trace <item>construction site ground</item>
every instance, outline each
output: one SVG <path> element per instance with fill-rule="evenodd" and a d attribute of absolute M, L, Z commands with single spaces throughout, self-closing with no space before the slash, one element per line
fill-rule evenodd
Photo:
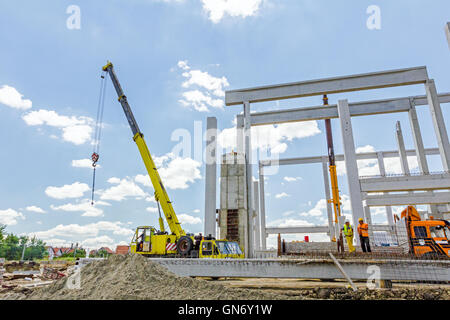
<path fill-rule="evenodd" d="M 189 300 L 301 300 L 317 299 L 350 300 L 369 300 L 392 299 L 415 300 L 450 300 L 450 286 L 446 284 L 429 284 L 398 282 L 393 282 L 393 289 L 380 289 L 368 290 L 366 282 L 355 282 L 358 289 L 355 293 L 344 280 L 324 281 L 313 279 L 270 279 L 248 278 L 222 278 L 215 280 L 208 278 L 193 278 L 177 276 L 158 264 L 147 261 L 144 257 L 137 255 L 129 255 L 125 256 L 117 255 L 101 261 L 95 261 L 83 267 L 81 274 L 81 284 L 79 289 L 68 289 L 66 283 L 74 270 L 72 265 L 64 272 L 65 276 L 54 280 L 48 280 L 41 276 L 31 280 L 18 279 L 7 282 L 14 283 L 14 287 L 3 287 L 0 291 L 0 299 L 15 300 L 19 299 L 46 300 L 72 299 L 79 300 L 105 299 L 110 300 L 114 299 L 149 300 L 155 299 L 164 300 L 182 299 Z"/>

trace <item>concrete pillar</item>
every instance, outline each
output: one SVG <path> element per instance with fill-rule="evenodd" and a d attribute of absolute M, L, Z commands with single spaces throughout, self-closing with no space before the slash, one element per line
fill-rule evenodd
<path fill-rule="evenodd" d="M 266 241 L 267 236 L 266 231 L 266 226 L 265 205 L 265 187 L 264 172 L 264 168 L 260 163 L 259 168 L 259 186 L 260 190 L 259 191 L 260 215 L 260 219 L 261 249 L 263 250 L 267 250 Z"/>
<path fill-rule="evenodd" d="M 364 221 L 370 225 L 372 224 L 372 220 L 370 208 L 369 206 L 364 206 Z"/>
<path fill-rule="evenodd" d="M 351 120 L 348 103 L 348 100 L 339 100 L 337 105 L 341 129 L 343 143 L 345 164 L 346 167 L 350 200 L 353 218 L 353 225 L 357 227 L 358 220 L 364 216 L 363 210 L 361 188 L 360 189 L 359 177 L 356 154 L 353 134 Z M 357 240 L 359 242 L 358 237 Z"/>
<path fill-rule="evenodd" d="M 437 138 L 438 145 L 440 152 L 442 162 L 444 171 L 450 171 L 450 146 L 447 132 L 440 104 L 435 85 L 434 80 L 429 79 L 425 85 L 428 102 L 430 109 L 433 124 Z"/>
<path fill-rule="evenodd" d="M 255 214 L 254 216 L 255 242 L 255 250 L 260 250 L 260 221 L 259 199 L 259 182 L 255 180 L 253 184 L 254 188 L 254 210 Z"/>
<path fill-rule="evenodd" d="M 377 152 L 378 164 L 381 177 L 382 176 L 386 176 L 386 172 L 384 162 L 383 153 L 381 152 Z M 387 206 L 385 207 L 386 211 L 387 219 L 389 226 L 393 226 L 394 225 L 392 208 L 391 206 Z"/>
<path fill-rule="evenodd" d="M 411 108 L 408 113 L 411 128 L 415 147 L 417 160 L 418 162 L 419 170 L 421 174 L 429 174 L 429 169 L 425 152 L 425 150 L 418 119 L 416 109 L 413 101 L 411 101 Z M 436 205 L 429 205 L 429 209 L 434 216 L 438 215 L 438 210 Z"/>
<path fill-rule="evenodd" d="M 329 179 L 328 162 L 326 157 L 324 157 L 322 161 L 323 176 L 324 180 L 325 195 L 327 202 L 327 214 L 328 218 L 329 232 L 330 240 L 337 237 L 335 237 L 334 219 L 332 206 L 329 200 L 331 200 L 330 184 Z"/>
<path fill-rule="evenodd" d="M 244 149 L 245 169 L 246 183 L 247 205 L 248 227 L 247 225 L 248 235 L 247 246 L 245 255 L 249 258 L 253 258 L 254 252 L 254 245 L 253 210 L 253 197 L 252 178 L 253 180 L 252 171 L 252 161 L 251 154 L 252 156 L 251 137 L 251 127 L 250 106 L 250 102 L 244 102 Z"/>
<path fill-rule="evenodd" d="M 429 168 L 427 163 L 427 159 L 425 154 L 425 150 L 418 119 L 416 109 L 414 105 L 411 105 L 411 108 L 408 113 L 409 117 L 410 125 L 412 130 L 413 140 L 415 145 L 416 155 L 418 161 L 419 169 L 422 174 L 429 174 Z"/>
<path fill-rule="evenodd" d="M 204 234 L 207 235 L 211 234 L 214 237 L 216 237 L 216 188 L 217 166 L 217 156 L 216 152 L 217 148 L 217 119 L 214 117 L 208 117 L 207 120 L 206 143 L 206 154 L 205 159 L 206 163 L 205 170 L 205 200 L 204 223 Z"/>
<path fill-rule="evenodd" d="M 410 175 L 409 165 L 408 163 L 405 145 L 400 122 L 398 121 L 397 120 L 396 127 L 396 133 L 397 143 L 399 151 L 399 155 L 401 164 L 402 172 L 405 175 Z"/>
<path fill-rule="evenodd" d="M 447 22 L 446 27 L 445 25 L 445 30 L 446 34 L 449 47 L 450 50 L 450 22 Z"/>
<path fill-rule="evenodd" d="M 237 152 L 241 154 L 245 153 L 244 152 L 244 128 L 243 130 L 244 124 L 244 119 L 241 117 L 236 117 L 236 142 Z"/>

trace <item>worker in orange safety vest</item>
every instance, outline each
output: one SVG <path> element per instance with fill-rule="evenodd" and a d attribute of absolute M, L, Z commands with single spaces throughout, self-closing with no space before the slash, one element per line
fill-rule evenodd
<path fill-rule="evenodd" d="M 368 228 L 368 224 L 364 222 L 363 218 L 360 218 L 359 221 L 359 225 L 357 229 L 359 234 L 360 238 L 361 247 L 363 252 L 371 252 L 369 237 Z"/>

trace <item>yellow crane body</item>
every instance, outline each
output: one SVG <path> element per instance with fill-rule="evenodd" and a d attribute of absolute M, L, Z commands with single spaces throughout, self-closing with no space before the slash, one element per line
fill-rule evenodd
<path fill-rule="evenodd" d="M 170 234 L 165 230 L 163 220 L 160 213 L 159 219 L 160 231 L 151 226 L 143 226 L 136 228 L 133 238 L 130 244 L 130 252 L 148 256 L 169 256 L 178 255 L 186 257 L 201 258 L 244 258 L 244 255 L 237 242 L 222 240 L 217 240 L 211 237 L 195 236 L 192 234 L 187 234 L 181 226 L 173 207 L 145 141 L 144 136 L 140 130 L 129 105 L 126 97 L 115 73 L 112 63 L 108 62 L 101 70 L 109 74 L 118 95 L 118 100 L 121 104 L 133 134 L 133 139 L 137 146 L 154 189 L 156 203 L 161 206 L 163 212 L 170 230 Z"/>

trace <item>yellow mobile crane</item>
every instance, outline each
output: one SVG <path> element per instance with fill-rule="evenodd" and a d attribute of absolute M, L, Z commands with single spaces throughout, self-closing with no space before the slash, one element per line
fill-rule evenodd
<path fill-rule="evenodd" d="M 330 119 L 325 119 L 325 123 L 327 139 L 328 154 L 329 160 L 329 168 L 331 184 L 332 194 L 332 199 L 327 200 L 333 204 L 333 208 L 335 217 L 334 223 L 338 224 L 338 219 L 341 215 L 341 205 L 338 184 L 336 167 L 334 149 L 332 133 L 331 123 Z M 339 238 L 337 240 L 338 251 L 343 251 L 344 247 L 342 234 L 339 234 Z M 323 97 L 323 105 L 328 107 L 328 98 L 326 94 Z M 333 241 L 336 241 L 334 237 Z"/>
<path fill-rule="evenodd" d="M 137 228 L 130 245 L 132 253 L 150 256 L 173 256 L 209 258 L 244 258 L 242 251 L 237 242 L 222 240 L 217 240 L 210 236 L 204 237 L 186 233 L 181 226 L 173 208 L 172 203 L 165 189 L 145 141 L 144 136 L 140 130 L 116 75 L 112 63 L 108 62 L 101 70 L 109 74 L 118 95 L 118 99 L 121 104 L 133 134 L 133 139 L 137 146 L 150 178 L 155 192 L 155 200 L 158 202 L 160 231 L 151 226 L 141 226 Z M 161 216 L 160 205 L 163 211 L 170 230 L 170 234 L 165 230 L 163 220 Z M 98 154 L 94 153 L 93 158 L 94 164 L 98 159 Z"/>

